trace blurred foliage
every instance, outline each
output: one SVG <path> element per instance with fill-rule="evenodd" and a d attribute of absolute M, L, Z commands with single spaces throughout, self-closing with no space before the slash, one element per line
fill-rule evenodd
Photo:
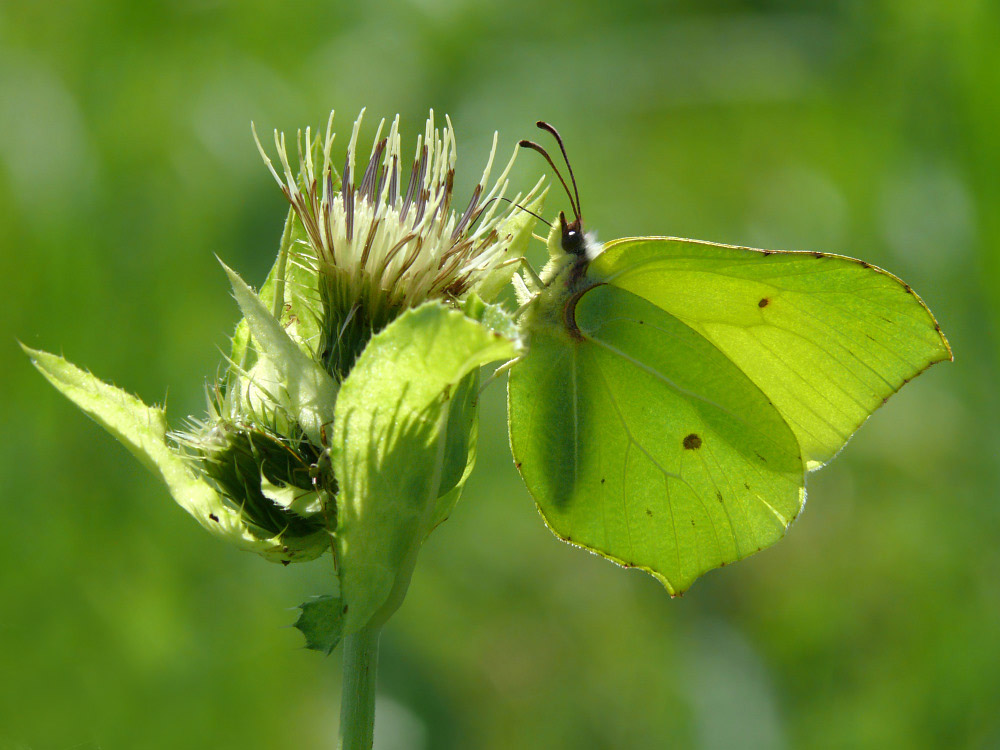
<path fill-rule="evenodd" d="M 419 127 L 428 107 L 454 117 L 461 147 L 459 185 L 474 184 L 495 127 L 508 149 L 542 117 L 556 123 L 569 143 L 588 221 L 602 236 L 669 234 L 758 246 L 845 252 L 886 267 L 910 282 L 934 310 L 954 347 L 957 363 L 934 368 L 880 410 L 832 467 L 812 476 L 808 509 L 778 547 L 703 579 L 682 599 L 670 600 L 654 580 L 564 546 L 545 530 L 509 460 L 500 383 L 484 394 L 480 460 L 460 507 L 424 548 L 410 595 L 383 638 L 378 748 L 843 748 L 999 747 L 1000 738 L 1000 539 L 997 329 L 1000 322 L 1000 5 L 980 0 L 561 2 L 442 0 L 330 2 L 68 0 L 59 4 L 0 1 L 0 319 L 4 494 L 0 506 L 0 749 L 331 747 L 335 729 L 339 654 L 325 659 L 302 649 L 291 608 L 328 588 L 328 561 L 284 569 L 212 541 L 129 456 L 39 378 L 12 339 L 58 351 L 154 402 L 166 393 L 174 420 L 202 410 L 202 388 L 238 315 L 213 252 L 259 284 L 276 250 L 286 206 L 256 155 L 248 130 L 322 123 L 333 105 L 343 127 L 363 104 L 377 117 L 401 112 L 408 133 Z M 544 165 L 525 154 L 514 178 L 533 181 Z"/>

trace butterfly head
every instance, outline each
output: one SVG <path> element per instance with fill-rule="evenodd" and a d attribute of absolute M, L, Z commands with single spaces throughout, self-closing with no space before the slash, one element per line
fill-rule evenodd
<path fill-rule="evenodd" d="M 558 229 L 559 233 L 559 249 L 565 254 L 592 261 L 603 250 L 603 246 L 598 242 L 594 233 L 584 231 L 581 217 L 577 216 L 573 221 L 568 223 L 564 212 L 560 212 Z"/>
<path fill-rule="evenodd" d="M 579 216 L 571 222 L 567 223 L 566 217 L 564 212 L 560 212 L 559 219 L 560 231 L 561 235 L 560 242 L 561 248 L 565 253 L 573 255 L 583 255 L 584 251 L 585 237 L 582 228 L 582 221 Z"/>
<path fill-rule="evenodd" d="M 573 256 L 588 262 L 594 259 L 603 248 L 592 233 L 584 233 L 579 195 L 575 177 L 562 138 L 553 126 L 543 121 L 539 121 L 535 124 L 541 129 L 552 134 L 556 139 L 564 158 L 573 188 L 572 191 L 546 150 L 538 144 L 529 140 L 520 140 L 519 146 L 537 151 L 547 160 L 566 191 L 575 218 L 568 223 L 565 212 L 560 212 L 558 227 L 553 225 L 548 244 L 550 253 L 554 258 L 562 254 Z"/>

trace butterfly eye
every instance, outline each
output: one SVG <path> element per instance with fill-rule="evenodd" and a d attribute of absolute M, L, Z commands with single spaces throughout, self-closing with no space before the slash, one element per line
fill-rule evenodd
<path fill-rule="evenodd" d="M 583 235 L 578 229 L 570 228 L 564 231 L 561 242 L 562 248 L 567 254 L 580 255 L 584 253 L 583 240 Z"/>
<path fill-rule="evenodd" d="M 560 212 L 559 221 L 561 232 L 561 245 L 563 250 L 568 254 L 577 255 L 585 255 L 584 238 L 581 225 L 579 218 L 572 222 L 567 223 L 564 213 Z"/>

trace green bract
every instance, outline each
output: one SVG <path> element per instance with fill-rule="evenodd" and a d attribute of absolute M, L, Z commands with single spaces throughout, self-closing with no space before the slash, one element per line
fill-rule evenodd
<path fill-rule="evenodd" d="M 332 116 L 323 138 L 299 137 L 299 170 L 290 168 L 283 135 L 274 135 L 283 176 L 271 169 L 291 205 L 277 260 L 258 294 L 225 267 L 243 318 L 237 326 L 225 374 L 209 388 L 209 413 L 183 430 L 169 432 L 163 408 L 151 407 L 56 356 L 27 349 L 38 369 L 63 393 L 122 442 L 163 481 L 177 502 L 213 533 L 281 563 L 309 560 L 331 551 L 337 576 L 335 592 L 303 604 L 299 625 L 311 647 L 329 652 L 341 638 L 390 615 L 405 593 L 421 541 L 454 507 L 475 457 L 478 367 L 517 354 L 517 332 L 507 312 L 488 303 L 510 279 L 535 222 L 532 213 L 503 200 L 510 163 L 490 188 L 488 165 L 468 204 L 455 212 L 452 205 L 456 153 L 453 129 L 435 130 L 432 116 L 418 142 L 408 180 L 403 172 L 397 119 L 385 138 L 376 137 L 366 168 L 354 169 L 360 117 L 353 128 L 343 178 L 334 170 Z M 514 201 L 537 210 L 539 186 Z"/>
<path fill-rule="evenodd" d="M 460 313 L 433 302 L 404 314 L 370 342 L 344 386 L 336 407 L 332 447 L 334 469 L 342 485 L 337 500 L 338 525 L 336 544 L 347 632 L 364 625 L 390 598 L 388 615 L 396 608 L 406 590 L 421 541 L 452 510 L 474 460 L 478 369 L 482 364 L 516 355 L 514 343 Z"/>

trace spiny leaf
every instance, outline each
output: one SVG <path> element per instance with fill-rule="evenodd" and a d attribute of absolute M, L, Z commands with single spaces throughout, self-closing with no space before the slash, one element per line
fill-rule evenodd
<path fill-rule="evenodd" d="M 474 443 L 475 379 L 480 365 L 498 359 L 508 359 L 516 352 L 513 342 L 460 313 L 433 301 L 403 314 L 371 340 L 342 387 L 337 401 L 331 450 L 338 484 L 336 541 L 343 599 L 348 608 L 343 632 L 350 634 L 366 624 L 391 596 L 405 591 L 417 552 L 425 536 L 453 506 L 470 467 Z"/>
<path fill-rule="evenodd" d="M 299 605 L 301 612 L 294 625 L 305 637 L 307 648 L 329 655 L 340 642 L 343 632 L 343 602 L 337 597 L 330 595 L 321 595 Z"/>

